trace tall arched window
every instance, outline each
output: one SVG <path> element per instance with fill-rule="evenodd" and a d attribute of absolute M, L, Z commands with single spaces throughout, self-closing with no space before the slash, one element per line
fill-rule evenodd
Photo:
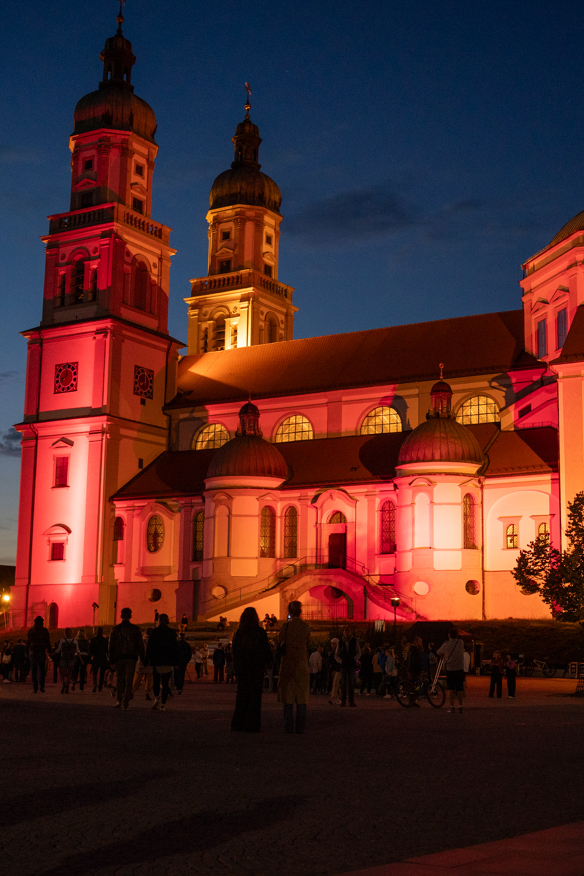
<path fill-rule="evenodd" d="M 395 554 L 396 542 L 395 505 L 388 500 L 383 503 L 380 510 L 380 554 Z"/>
<path fill-rule="evenodd" d="M 494 400 L 487 396 L 479 395 L 466 400 L 460 407 L 457 413 L 457 422 L 468 425 L 484 423 L 499 422 L 500 419 L 498 406 Z"/>
<path fill-rule="evenodd" d="M 266 557 L 270 558 L 275 556 L 275 545 L 276 517 L 274 509 L 269 506 L 264 506 L 261 510 L 260 537 L 260 557 Z"/>
<path fill-rule="evenodd" d="M 229 432 L 222 424 L 216 423 L 212 423 L 202 428 L 197 434 L 193 442 L 193 446 L 195 450 L 213 449 L 217 449 L 221 447 L 230 440 Z"/>
<path fill-rule="evenodd" d="M 204 511 L 200 511 L 195 516 L 193 520 L 192 560 L 196 562 L 203 560 L 204 540 Z"/>
<path fill-rule="evenodd" d="M 506 549 L 516 549 L 519 547 L 518 542 L 518 528 L 516 524 L 509 524 L 505 530 L 505 545 Z"/>
<path fill-rule="evenodd" d="M 114 541 L 124 541 L 124 522 L 122 517 L 116 517 L 114 521 L 114 530 L 113 537 Z"/>
<path fill-rule="evenodd" d="M 538 525 L 537 538 L 538 542 L 548 545 L 550 544 L 550 528 L 549 523 L 543 522 Z"/>
<path fill-rule="evenodd" d="M 476 538 L 476 504 L 473 495 L 466 493 L 463 499 L 463 545 L 465 549 L 477 549 Z"/>
<path fill-rule="evenodd" d="M 328 519 L 327 524 L 346 524 L 346 519 L 345 515 L 341 512 L 337 510 L 331 513 Z"/>
<path fill-rule="evenodd" d="M 314 439 L 314 433 L 312 425 L 308 419 L 302 415 L 294 415 L 284 420 L 278 428 L 274 440 L 275 443 L 279 443 L 306 440 Z"/>
<path fill-rule="evenodd" d="M 265 343 L 273 343 L 278 341 L 278 318 L 273 314 L 268 314 L 265 323 Z"/>
<path fill-rule="evenodd" d="M 85 270 L 85 261 L 80 257 L 75 263 L 72 273 L 72 291 L 74 303 L 83 303 Z"/>
<path fill-rule="evenodd" d="M 132 277 L 134 294 L 133 297 L 133 304 L 136 308 L 144 311 L 148 311 L 149 271 L 144 262 L 136 258 L 132 265 Z"/>
<path fill-rule="evenodd" d="M 380 406 L 369 412 L 364 419 L 361 425 L 360 434 L 364 435 L 373 434 L 378 434 L 402 431 L 402 423 L 401 418 L 397 411 L 393 408 L 388 406 Z"/>
<path fill-rule="evenodd" d="M 114 519 L 113 540 L 113 563 L 122 563 L 124 560 L 124 555 L 123 551 L 124 547 L 124 522 L 123 518 L 118 516 Z"/>
<path fill-rule="evenodd" d="M 293 558 L 297 557 L 297 510 L 293 505 L 286 509 L 284 517 L 284 558 Z"/>
<path fill-rule="evenodd" d="M 164 539 L 164 529 L 163 522 L 160 516 L 154 514 L 149 520 L 147 525 L 146 542 L 148 551 L 152 553 L 158 552 L 162 547 Z"/>
<path fill-rule="evenodd" d="M 229 556 L 230 550 L 230 512 L 227 506 L 220 504 L 215 508 L 215 557 L 225 557 Z"/>
<path fill-rule="evenodd" d="M 225 318 L 224 314 L 218 314 L 215 319 L 213 330 L 212 349 L 215 351 L 221 351 L 225 349 L 225 335 L 226 331 Z"/>

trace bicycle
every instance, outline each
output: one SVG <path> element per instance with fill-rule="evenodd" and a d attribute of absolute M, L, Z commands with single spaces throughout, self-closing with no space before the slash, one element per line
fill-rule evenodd
<path fill-rule="evenodd" d="M 539 660 L 534 658 L 529 664 L 524 665 L 523 670 L 524 676 L 531 677 L 537 669 L 545 677 L 551 678 L 555 676 L 556 668 L 554 665 L 550 664 L 544 660 Z"/>
<path fill-rule="evenodd" d="M 398 679 L 396 691 L 396 698 L 399 704 L 404 707 L 410 707 L 420 697 L 425 697 L 433 708 L 439 708 L 443 706 L 445 701 L 445 691 L 443 685 L 438 679 L 438 672 L 432 682 L 427 673 L 423 672 L 415 682 L 406 678 Z"/>

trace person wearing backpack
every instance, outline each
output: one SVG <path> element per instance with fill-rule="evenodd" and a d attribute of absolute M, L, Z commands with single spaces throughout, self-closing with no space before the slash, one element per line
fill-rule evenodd
<path fill-rule="evenodd" d="M 69 686 L 74 665 L 77 658 L 81 659 L 81 655 L 76 641 L 73 637 L 72 628 L 66 628 L 65 635 L 59 642 L 56 653 L 59 653 L 59 666 L 62 685 L 61 694 L 69 694 Z"/>

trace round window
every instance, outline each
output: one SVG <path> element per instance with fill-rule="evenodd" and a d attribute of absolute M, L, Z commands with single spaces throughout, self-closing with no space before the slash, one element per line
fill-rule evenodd
<path fill-rule="evenodd" d="M 156 602 L 160 600 L 162 596 L 161 590 L 155 588 L 150 591 L 148 598 L 150 602 Z"/>
<path fill-rule="evenodd" d="M 474 580 L 467 581 L 465 586 L 466 592 L 472 595 L 478 595 L 480 591 L 480 585 L 478 581 Z"/>
<path fill-rule="evenodd" d="M 419 596 L 424 596 L 428 594 L 430 590 L 430 586 L 427 582 L 421 581 L 417 581 L 413 587 L 414 592 Z"/>

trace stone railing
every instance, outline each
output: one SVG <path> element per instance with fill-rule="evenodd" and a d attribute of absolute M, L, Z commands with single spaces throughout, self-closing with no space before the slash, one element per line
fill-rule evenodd
<path fill-rule="evenodd" d="M 128 208 L 124 204 L 108 203 L 91 208 L 63 214 L 57 214 L 49 217 L 49 234 L 55 233 L 63 230 L 74 229 L 115 222 L 127 225 L 164 242 L 168 243 L 170 229 L 153 221 L 139 213 Z"/>
<path fill-rule="evenodd" d="M 254 286 L 291 301 L 294 288 L 277 282 L 258 271 L 247 269 L 245 270 L 193 279 L 191 283 L 191 290 L 192 296 L 203 295 L 208 292 L 224 289 L 232 289 L 250 287 Z"/>

